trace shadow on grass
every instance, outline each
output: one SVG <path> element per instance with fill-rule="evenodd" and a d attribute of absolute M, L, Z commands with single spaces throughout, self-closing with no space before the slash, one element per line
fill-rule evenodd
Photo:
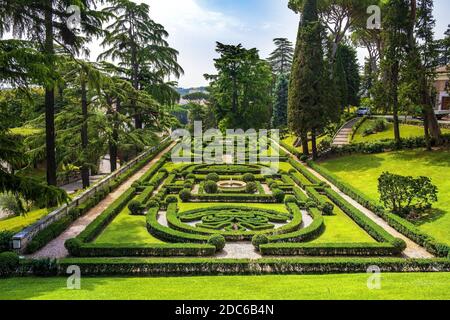
<path fill-rule="evenodd" d="M 429 223 L 435 222 L 444 217 L 447 212 L 443 210 L 436 208 L 427 211 L 424 216 L 423 216 L 419 219 L 412 221 L 415 225 L 420 226 Z"/>

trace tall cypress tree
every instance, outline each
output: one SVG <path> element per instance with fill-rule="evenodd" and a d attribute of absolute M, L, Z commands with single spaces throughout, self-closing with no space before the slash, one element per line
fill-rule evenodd
<path fill-rule="evenodd" d="M 322 42 L 322 28 L 318 20 L 317 0 L 306 0 L 304 4 L 303 11 L 302 20 L 299 25 L 297 41 L 289 88 L 288 109 L 288 118 L 289 128 L 293 132 L 301 137 L 303 150 L 304 154 L 309 154 L 308 141 L 308 132 L 311 132 L 313 143 L 313 158 L 317 158 L 317 149 L 315 143 L 316 132 L 320 125 L 321 119 L 320 115 L 323 104 L 323 99 L 322 94 L 324 75 L 324 66 Z"/>

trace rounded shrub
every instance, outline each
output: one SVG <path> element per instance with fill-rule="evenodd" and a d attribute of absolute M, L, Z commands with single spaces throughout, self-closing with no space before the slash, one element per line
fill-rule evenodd
<path fill-rule="evenodd" d="M 209 237 L 207 243 L 216 247 L 216 251 L 220 251 L 224 249 L 226 243 L 225 238 L 221 235 L 213 235 Z"/>
<path fill-rule="evenodd" d="M 128 209 L 129 209 L 131 214 L 133 215 L 137 215 L 141 214 L 143 210 L 143 206 L 142 206 L 141 202 L 140 202 L 136 200 L 132 200 L 128 205 Z"/>
<path fill-rule="evenodd" d="M 177 203 L 178 201 L 177 197 L 173 195 L 170 195 L 166 197 L 166 203 Z"/>
<path fill-rule="evenodd" d="M 333 215 L 334 207 L 334 205 L 328 202 L 321 205 L 321 210 L 323 215 L 327 215 L 328 216 Z"/>
<path fill-rule="evenodd" d="M 296 203 L 297 201 L 298 200 L 294 197 L 296 196 L 291 195 L 287 195 L 284 200 L 284 203 Z"/>
<path fill-rule="evenodd" d="M 259 249 L 260 245 L 266 244 L 269 243 L 268 237 L 266 235 L 260 234 L 256 234 L 258 235 L 254 235 L 252 239 L 252 243 L 255 248 Z"/>
<path fill-rule="evenodd" d="M 186 181 L 183 186 L 185 189 L 192 189 L 193 185 L 190 181 Z"/>
<path fill-rule="evenodd" d="M 158 207 L 159 206 L 159 202 L 155 200 L 151 200 L 147 203 L 147 207 L 150 208 Z"/>
<path fill-rule="evenodd" d="M 190 173 L 188 174 L 187 174 L 185 178 L 188 180 L 195 180 L 195 174 L 191 173 Z"/>
<path fill-rule="evenodd" d="M 218 182 L 220 179 L 219 175 L 216 173 L 210 173 L 206 176 L 206 180 L 215 181 L 213 182 Z"/>
<path fill-rule="evenodd" d="M 398 238 L 395 238 L 392 243 L 393 246 L 397 249 L 399 253 L 404 251 L 405 250 L 407 246 L 406 242 L 402 239 Z"/>
<path fill-rule="evenodd" d="M 205 192 L 209 194 L 214 194 L 218 192 L 218 186 L 216 182 L 211 180 L 209 180 L 205 182 L 204 187 Z"/>
<path fill-rule="evenodd" d="M 82 241 L 76 238 L 72 238 L 65 241 L 64 245 L 68 252 L 73 256 L 79 256 L 80 252 L 80 249 L 82 245 Z"/>
<path fill-rule="evenodd" d="M 245 175 L 244 173 L 243 180 L 245 182 L 251 182 L 255 181 L 255 176 L 251 173 L 246 173 Z"/>
<path fill-rule="evenodd" d="M 0 276 L 7 276 L 11 274 L 18 268 L 20 261 L 18 254 L 17 254 L 13 252 L 2 252 L 4 253 L 0 253 Z"/>
<path fill-rule="evenodd" d="M 11 246 L 12 237 L 13 237 L 15 233 L 10 231 L 0 231 L 0 253 L 2 252 L 9 251 Z"/>
<path fill-rule="evenodd" d="M 252 194 L 256 193 L 257 189 L 257 186 L 255 182 L 248 182 L 246 186 L 246 193 Z"/>
<path fill-rule="evenodd" d="M 184 189 L 180 191 L 179 195 L 180 199 L 184 202 L 188 202 L 191 198 L 192 197 L 191 190 L 187 189 Z"/>
<path fill-rule="evenodd" d="M 283 191 L 279 189 L 275 189 L 273 193 L 274 198 L 275 198 L 278 203 L 283 203 L 285 196 L 285 192 L 283 192 Z"/>

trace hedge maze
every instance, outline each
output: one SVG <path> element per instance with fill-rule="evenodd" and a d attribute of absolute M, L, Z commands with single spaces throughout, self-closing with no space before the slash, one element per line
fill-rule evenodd
<path fill-rule="evenodd" d="M 394 257 L 399 262 L 406 245 L 404 241 L 394 237 L 349 203 L 326 184 L 322 182 L 303 165 L 281 152 L 278 172 L 266 174 L 269 164 L 263 160 L 256 164 L 197 164 L 172 162 L 171 155 L 167 154 L 138 181 L 77 237 L 66 242 L 66 247 L 74 259 L 92 258 L 173 257 L 185 257 L 183 263 L 198 265 L 200 257 L 221 261 L 225 258 L 234 259 L 233 252 L 227 245 L 233 242 L 244 245 L 260 255 L 262 260 L 266 255 L 280 262 L 309 257 L 348 258 L 349 264 L 355 257 L 382 258 Z M 111 226 L 119 215 L 134 216 L 140 224 L 139 231 L 146 234 L 146 241 L 129 243 L 122 241 L 130 231 L 116 223 L 113 230 Z M 105 232 L 117 233 L 116 241 L 109 243 L 96 243 L 96 238 Z M 275 153 L 270 148 L 263 157 Z M 193 159 L 197 154 L 191 153 Z"/>

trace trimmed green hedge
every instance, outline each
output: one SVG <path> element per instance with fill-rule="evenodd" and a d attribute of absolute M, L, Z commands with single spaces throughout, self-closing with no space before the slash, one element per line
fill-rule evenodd
<path fill-rule="evenodd" d="M 197 201 L 202 202 L 241 202 L 272 203 L 276 203 L 277 201 L 273 195 L 259 194 L 203 194 L 199 195 L 192 195 L 190 201 L 193 202 Z"/>
<path fill-rule="evenodd" d="M 388 243 L 332 243 L 328 244 L 306 243 L 268 243 L 270 244 L 261 245 L 260 250 L 263 255 L 270 255 L 293 256 L 299 255 L 310 256 L 387 256 L 398 254 L 398 250 L 392 245 Z"/>
<path fill-rule="evenodd" d="M 67 266 L 74 265 L 79 266 L 83 275 L 95 276 L 100 275 L 139 275 L 143 276 L 206 275 L 251 275 L 274 274 L 326 274 L 349 273 L 366 273 L 369 267 L 375 265 L 379 267 L 382 272 L 450 272 L 450 259 L 416 259 L 388 258 L 300 258 L 248 260 L 244 259 L 212 259 L 198 258 L 194 259 L 182 258 L 165 259 L 159 258 L 145 259 L 129 258 L 117 259 L 97 258 L 70 258 L 58 260 L 58 275 L 66 275 Z"/>
<path fill-rule="evenodd" d="M 216 251 L 216 247 L 206 244 L 188 244 L 182 243 L 180 244 L 141 244 L 137 245 L 133 244 L 82 244 L 77 248 L 72 250 L 71 255 L 78 257 L 149 257 L 153 256 L 158 257 L 183 256 L 210 256 L 214 255 Z"/>
<path fill-rule="evenodd" d="M 410 222 L 398 216 L 388 212 L 381 206 L 371 200 L 365 195 L 348 184 L 342 181 L 326 169 L 311 161 L 307 164 L 331 182 L 343 192 L 355 200 L 363 206 L 369 209 L 381 217 L 392 227 L 396 230 L 419 244 L 425 248 L 431 253 L 441 257 L 445 257 L 450 254 L 450 246 L 440 243 L 430 236 L 420 230 Z"/>
<path fill-rule="evenodd" d="M 304 242 L 312 240 L 320 236 L 323 232 L 325 228 L 324 221 L 323 217 L 320 211 L 315 208 L 309 208 L 309 213 L 313 218 L 313 222 L 306 228 L 300 229 L 296 231 L 289 233 L 279 235 L 269 236 L 268 238 L 270 242 Z"/>
<path fill-rule="evenodd" d="M 310 183 L 314 185 L 318 185 L 322 182 L 319 179 L 306 168 L 294 159 L 289 159 L 289 163 L 307 179 Z"/>

